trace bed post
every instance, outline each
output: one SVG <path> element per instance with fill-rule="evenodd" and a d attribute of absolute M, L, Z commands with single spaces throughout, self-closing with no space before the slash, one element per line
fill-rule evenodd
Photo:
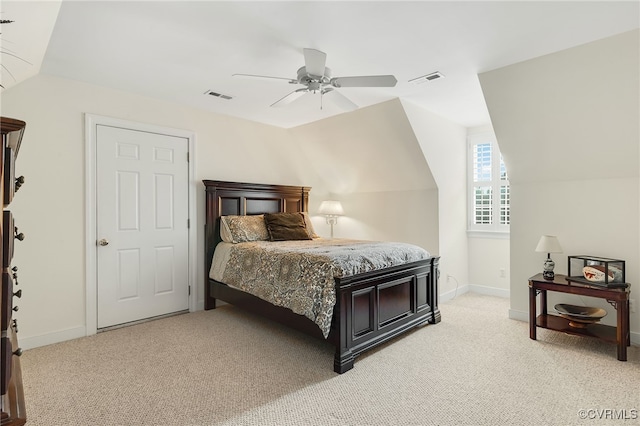
<path fill-rule="evenodd" d="M 439 290 L 439 276 L 440 278 L 439 262 L 440 256 L 436 256 L 431 258 L 431 264 L 429 294 L 429 304 L 432 309 L 433 319 L 428 323 L 435 324 L 441 322 L 441 316 L 440 311 L 438 306 Z"/>
<path fill-rule="evenodd" d="M 204 231 L 204 246 L 205 260 L 204 265 L 205 269 L 204 274 L 204 310 L 216 309 L 216 301 L 211 296 L 209 280 L 209 273 L 211 266 L 213 251 L 215 247 L 215 235 L 217 206 L 216 187 L 208 184 L 208 181 L 203 181 L 206 191 L 205 199 L 206 213 Z"/>
<path fill-rule="evenodd" d="M 339 320 L 337 326 L 337 340 L 335 341 L 334 372 L 342 374 L 354 367 L 355 357 L 350 347 L 349 334 L 352 328 L 351 296 L 351 292 L 344 289 L 336 284 L 336 304 L 334 308 L 334 315 L 337 315 Z"/>

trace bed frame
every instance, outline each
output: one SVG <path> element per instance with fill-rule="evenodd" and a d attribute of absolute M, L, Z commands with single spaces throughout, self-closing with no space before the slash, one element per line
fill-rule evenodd
<path fill-rule="evenodd" d="M 336 278 L 336 300 L 330 333 L 327 340 L 335 346 L 334 371 L 341 374 L 353 368 L 355 357 L 367 350 L 421 325 L 439 323 L 441 318 L 438 303 L 439 256 L 404 265 L 342 278 Z M 241 183 L 204 180 L 206 199 L 205 244 L 205 310 L 214 309 L 218 299 L 284 324 L 316 337 L 323 338 L 320 328 L 312 321 L 305 317 L 209 278 L 209 272 L 215 247 L 221 241 L 219 229 L 221 215 L 248 215 L 279 212 L 302 212 L 308 209 L 309 187 Z"/>

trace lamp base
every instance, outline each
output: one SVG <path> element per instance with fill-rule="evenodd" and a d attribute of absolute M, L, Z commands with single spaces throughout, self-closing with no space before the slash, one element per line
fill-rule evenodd
<path fill-rule="evenodd" d="M 555 262 L 550 258 L 550 254 L 548 252 L 548 256 L 544 263 L 543 268 L 543 278 L 547 280 L 553 280 L 554 278 L 554 273 L 553 271 L 555 266 Z"/>

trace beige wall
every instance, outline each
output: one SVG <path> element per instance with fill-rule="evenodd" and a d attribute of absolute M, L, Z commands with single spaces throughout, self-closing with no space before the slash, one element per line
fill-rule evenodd
<path fill-rule="evenodd" d="M 475 292 L 503 297 L 510 297 L 510 242 L 509 237 L 500 238 L 482 237 L 474 237 L 469 238 L 468 244 L 469 274 L 469 290 Z"/>
<path fill-rule="evenodd" d="M 32 78 L 2 93 L 2 114 L 27 121 L 27 126 L 16 167 L 17 173 L 25 175 L 26 181 L 11 206 L 18 225 L 27 237 L 16 249 L 15 264 L 19 266 L 19 282 L 24 291 L 18 314 L 22 346 L 28 347 L 30 340 L 53 334 L 61 339 L 84 335 L 85 321 L 85 153 L 84 112 L 166 127 L 190 130 L 196 132 L 196 181 L 207 179 L 305 185 L 304 169 L 294 160 L 301 156 L 285 130 L 189 108 L 91 85 L 41 75 Z M 201 300 L 203 254 L 197 250 L 197 281 L 193 284 Z M 203 229 L 203 193 L 197 190 L 196 229 Z M 201 232 L 197 232 L 197 247 L 202 247 Z"/>
<path fill-rule="evenodd" d="M 475 292 L 503 297 L 510 297 L 510 283 L 509 279 L 510 263 L 510 234 L 495 234 L 480 232 L 469 232 L 468 252 L 469 264 L 469 290 Z M 494 133 L 491 125 L 467 128 L 468 144 L 469 138 L 479 134 Z M 468 205 L 467 214 L 472 210 Z M 510 170 L 506 170 L 509 175 Z"/>
<path fill-rule="evenodd" d="M 208 179 L 312 186 L 310 209 L 312 216 L 322 200 L 328 197 L 342 199 L 347 213 L 336 228 L 336 236 L 412 242 L 438 255 L 443 244 L 438 225 L 440 193 L 401 103 L 396 100 L 305 126 L 287 130 L 189 108 L 128 93 L 40 74 L 2 93 L 2 114 L 27 121 L 27 128 L 17 164 L 18 174 L 24 174 L 27 180 L 11 207 L 16 215 L 18 225 L 28 238 L 16 248 L 15 264 L 20 266 L 20 283 L 25 292 L 20 304 L 21 345 L 26 348 L 86 335 L 85 250 L 85 145 L 84 114 L 88 113 L 159 126 L 193 131 L 195 143 L 196 229 L 202 229 L 204 208 L 200 180 Z M 198 301 L 202 303 L 203 253 L 197 248 L 195 287 Z M 438 141 L 459 140 L 460 129 L 455 125 L 453 130 L 439 134 Z M 328 235 L 328 228 L 323 219 L 316 215 L 313 219 L 319 233 Z M 446 127 L 446 121 L 422 112 L 423 117 Z M 202 247 L 201 233 L 197 232 L 196 248 Z"/>
<path fill-rule="evenodd" d="M 467 285 L 468 271 L 466 226 L 466 129 L 413 104 L 397 99 L 292 129 L 294 138 L 314 164 L 318 186 L 328 191 L 322 196 L 341 200 L 345 209 L 345 215 L 335 228 L 335 236 L 340 237 L 401 241 L 420 245 L 435 255 L 441 256 L 440 294 L 455 290 L 456 281 Z M 314 217 L 314 224 L 320 234 L 329 235 L 328 226 L 318 217 Z M 318 207 L 311 202 L 311 214 Z M 449 274 L 454 280 L 446 281 Z"/>
<path fill-rule="evenodd" d="M 403 101 L 402 105 L 424 156 L 433 175 L 438 188 L 439 244 L 441 278 L 440 283 L 440 293 L 447 295 L 456 291 L 456 287 L 466 286 L 469 282 L 467 225 L 466 214 L 467 199 L 466 168 L 466 128 L 455 124 L 409 101 Z"/>
<path fill-rule="evenodd" d="M 533 252 L 541 234 L 557 235 L 565 253 L 553 255 L 558 273 L 566 273 L 567 255 L 588 254 L 626 259 L 627 281 L 631 283 L 632 299 L 640 292 L 639 251 L 639 148 L 640 144 L 639 75 L 639 32 L 637 30 L 482 74 L 480 79 L 498 141 L 510 174 L 512 194 L 511 256 L 511 316 L 523 319 L 527 317 L 528 304 L 527 278 L 541 271 L 545 254 Z M 603 307 L 610 313 L 604 322 L 610 324 L 615 320 L 614 309 L 604 301 L 580 297 L 575 303 Z M 640 342 L 640 312 L 631 313 L 632 340 Z M 550 301 L 551 305 L 559 299 L 570 300 L 565 296 L 555 296 Z"/>
<path fill-rule="evenodd" d="M 334 236 L 339 237 L 410 242 L 422 246 L 434 254 L 439 254 L 438 235 L 438 202 L 436 185 L 400 102 L 394 100 L 291 129 L 291 134 L 309 160 L 307 167 L 313 170 L 316 199 L 310 203 L 310 213 L 314 215 L 322 199 L 339 199 L 343 204 L 345 215 L 334 229 Z M 329 236 L 329 229 L 324 220 L 316 215 L 314 225 L 319 234 Z"/>

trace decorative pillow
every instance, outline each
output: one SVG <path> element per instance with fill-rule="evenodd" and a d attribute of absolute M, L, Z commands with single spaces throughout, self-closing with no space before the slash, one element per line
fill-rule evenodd
<path fill-rule="evenodd" d="M 221 217 L 220 235 L 223 241 L 227 242 L 236 243 L 254 241 L 268 241 L 270 238 L 265 224 L 264 215 L 235 216 L 230 215 Z"/>
<path fill-rule="evenodd" d="M 302 214 L 304 218 L 305 224 L 309 237 L 313 239 L 318 238 L 320 238 L 320 236 L 316 234 L 311 220 L 309 215 L 308 212 L 302 212 Z"/>
<path fill-rule="evenodd" d="M 271 241 L 300 240 L 310 240 L 311 238 L 306 228 L 304 217 L 301 213 L 289 213 L 283 212 L 281 213 L 265 214 L 264 219 Z"/>

